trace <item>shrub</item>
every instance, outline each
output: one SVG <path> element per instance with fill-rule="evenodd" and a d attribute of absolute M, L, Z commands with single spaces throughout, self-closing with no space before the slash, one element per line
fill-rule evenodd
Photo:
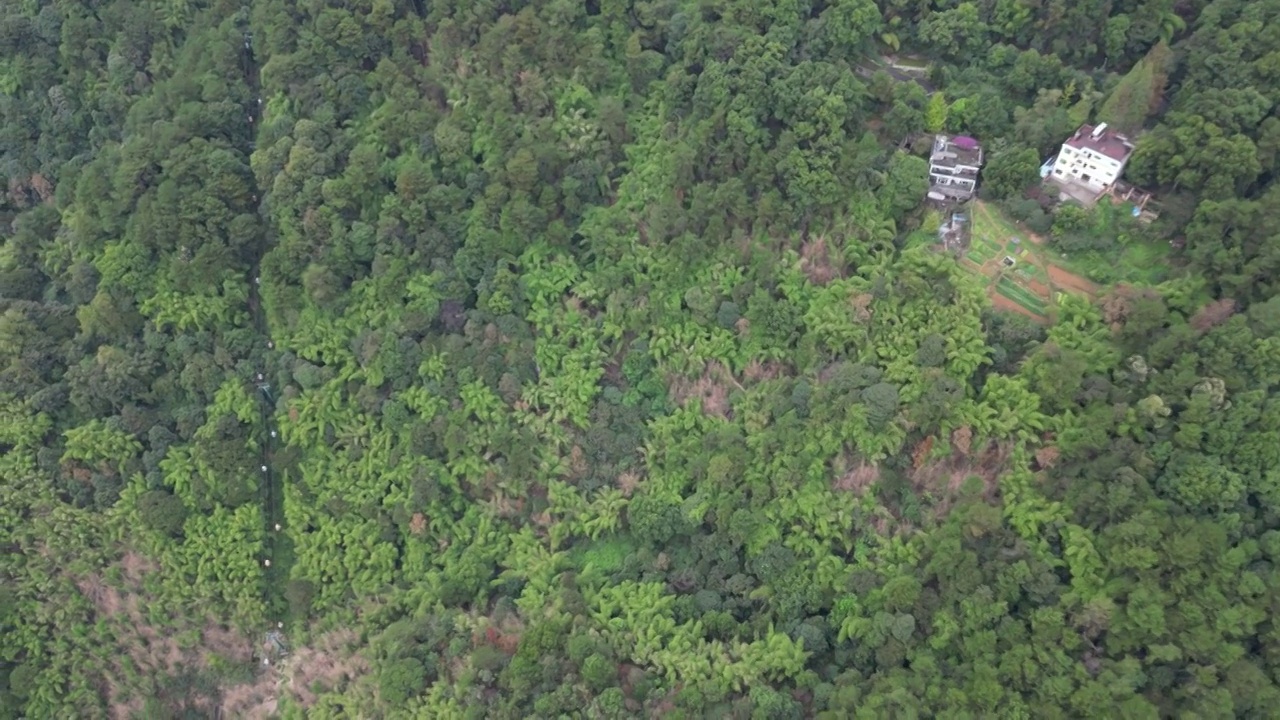
<path fill-rule="evenodd" d="M 1086 232 L 1092 224 L 1092 217 L 1090 212 L 1084 208 L 1074 204 L 1064 204 L 1055 211 L 1052 226 L 1052 233 L 1055 238 L 1071 234 L 1080 234 Z"/>
<path fill-rule="evenodd" d="M 138 508 L 143 524 L 153 530 L 166 536 L 175 537 L 180 534 L 187 516 L 187 510 L 181 499 L 166 490 L 151 490 L 140 496 L 138 502 Z"/>
<path fill-rule="evenodd" d="M 379 687 L 382 700 L 389 705 L 396 706 L 402 705 L 410 698 L 419 694 L 425 685 L 426 671 L 422 663 L 414 658 L 404 658 L 389 663 L 383 667 L 379 675 Z"/>
<path fill-rule="evenodd" d="M 297 618 L 304 618 L 308 616 L 315 593 L 314 583 L 305 579 L 294 579 L 287 583 L 285 589 L 285 597 L 290 609 L 290 614 Z"/>
<path fill-rule="evenodd" d="M 582 663 L 581 671 L 583 679 L 597 692 L 601 691 L 616 684 L 617 676 L 617 669 L 615 664 L 600 654 L 592 654 Z"/>

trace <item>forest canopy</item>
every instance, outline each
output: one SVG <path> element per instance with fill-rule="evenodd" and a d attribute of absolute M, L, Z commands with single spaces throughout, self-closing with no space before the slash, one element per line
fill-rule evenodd
<path fill-rule="evenodd" d="M 16 0 L 0 4 L 0 665 L 0 718 L 337 717 L 486 718 L 1267 718 L 1280 701 L 1280 158 L 1280 0 L 1134 0 L 1080 3 L 713 0 L 474 2 L 402 0 Z M 945 216 L 926 202 L 934 134 L 967 134 L 986 148 L 973 221 L 1001 222 L 1087 274 L 1090 293 L 1059 292 L 1025 313 L 994 305 L 982 278 L 938 240 Z M 1041 188 L 1038 168 L 1080 125 L 1104 122 L 1134 138 L 1125 180 L 1160 199 L 1158 219 L 1060 202 Z"/>

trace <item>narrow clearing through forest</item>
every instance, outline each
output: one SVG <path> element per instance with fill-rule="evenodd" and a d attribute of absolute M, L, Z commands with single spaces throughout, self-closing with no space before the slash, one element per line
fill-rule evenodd
<path fill-rule="evenodd" d="M 270 383 L 272 360 L 275 354 L 260 293 L 260 265 L 269 248 L 270 234 L 264 230 L 260 235 L 249 268 L 249 308 L 253 326 L 266 348 L 266 353 L 253 379 L 261 406 L 263 426 L 268 431 L 262 446 L 260 461 L 262 472 L 262 513 L 265 526 L 264 581 L 264 601 L 271 623 L 269 631 L 279 629 L 288 611 L 283 589 L 288 580 L 292 554 L 287 544 L 283 506 L 283 476 L 272 465 L 278 435 L 272 423 L 275 392 Z M 248 158 L 255 150 L 257 133 L 261 124 L 262 108 L 259 67 L 254 54 L 252 33 L 245 30 L 243 52 L 246 83 L 252 93 L 246 115 L 248 137 L 242 150 Z M 260 190 L 256 184 L 256 177 L 251 176 L 253 199 L 259 203 L 259 215 L 263 228 L 269 225 L 260 213 Z"/>

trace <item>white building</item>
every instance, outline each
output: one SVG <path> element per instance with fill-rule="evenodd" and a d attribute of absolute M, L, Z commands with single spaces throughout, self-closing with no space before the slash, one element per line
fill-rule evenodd
<path fill-rule="evenodd" d="M 1107 128 L 1106 122 L 1094 127 L 1085 124 L 1064 142 L 1053 166 L 1050 178 L 1061 185 L 1074 185 L 1096 196 L 1107 190 L 1121 177 L 1126 164 L 1134 149 L 1133 143 L 1125 136 Z"/>
<path fill-rule="evenodd" d="M 983 161 L 982 147 L 972 137 L 950 137 L 940 134 L 936 135 L 930 159 L 930 198 L 936 200 L 948 199 L 959 200 L 967 200 L 974 194 L 978 177 Z"/>

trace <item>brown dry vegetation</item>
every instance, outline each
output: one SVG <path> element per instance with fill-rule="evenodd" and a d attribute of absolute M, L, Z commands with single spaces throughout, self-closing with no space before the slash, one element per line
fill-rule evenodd
<path fill-rule="evenodd" d="M 838 258 L 833 259 L 833 255 L 824 237 L 810 238 L 802 244 L 800 266 L 801 270 L 809 277 L 810 281 L 817 285 L 825 285 L 842 276 L 843 272 L 842 264 Z"/>
<path fill-rule="evenodd" d="M 585 452 L 580 445 L 574 444 L 570 451 L 568 460 L 569 480 L 574 483 L 579 481 L 588 475 L 590 468 L 586 458 Z"/>
<path fill-rule="evenodd" d="M 1100 307 L 1104 321 L 1108 324 L 1112 331 L 1118 331 L 1123 325 L 1132 310 L 1132 300 L 1128 286 L 1119 285 L 1101 300 Z"/>
<path fill-rule="evenodd" d="M 1160 294 L 1150 288 L 1141 288 L 1119 284 L 1101 300 L 1102 320 L 1108 324 L 1113 331 L 1118 331 L 1125 326 L 1139 301 L 1160 301 Z M 1219 313 L 1225 310 L 1229 312 L 1231 306 L 1220 306 L 1212 312 Z M 1202 323 L 1212 319 L 1212 313 L 1202 317 Z"/>
<path fill-rule="evenodd" d="M 278 678 L 277 673 L 273 671 L 267 673 L 256 683 L 237 686 L 224 692 L 221 708 L 221 717 L 234 718 L 242 718 L 246 720 L 265 720 L 274 716 L 278 706 L 278 698 L 274 691 L 274 682 L 266 682 L 267 677 Z"/>
<path fill-rule="evenodd" d="M 856 319 L 860 322 L 868 322 L 872 317 L 872 311 L 870 307 L 875 297 L 868 293 L 861 293 L 853 296 L 850 300 L 850 305 Z"/>
<path fill-rule="evenodd" d="M 917 469 L 923 465 L 927 460 L 934 444 L 934 436 L 927 436 L 917 446 L 912 456 L 913 460 L 913 468 Z"/>
<path fill-rule="evenodd" d="M 1114 332 L 1122 328 L 1133 311 L 1137 302 L 1143 300 L 1153 300 L 1159 297 L 1158 293 L 1152 289 L 1135 287 L 1121 284 L 1117 286 L 1102 299 L 1100 305 L 1104 320 Z"/>
<path fill-rule="evenodd" d="M 499 489 L 486 502 L 487 507 L 498 517 L 508 519 L 522 516 L 525 506 L 525 498 L 512 498 Z"/>
<path fill-rule="evenodd" d="M 896 527 L 900 534 L 904 532 L 909 532 L 909 528 L 908 524 L 899 522 L 889 511 L 881 506 L 877 510 L 868 520 L 869 526 L 879 535 L 885 537 L 893 536 Z"/>
<path fill-rule="evenodd" d="M 1202 308 L 1190 319 L 1189 323 L 1193 329 L 1200 333 L 1204 333 L 1213 328 L 1225 322 L 1235 314 L 1237 307 L 1236 301 L 1231 298 L 1224 298 L 1209 303 Z"/>
<path fill-rule="evenodd" d="M 621 473 L 616 480 L 616 485 L 622 493 L 624 497 L 630 497 L 643 481 L 643 477 L 636 472 L 628 470 Z"/>
<path fill-rule="evenodd" d="M 857 464 L 853 465 L 846 471 L 837 475 L 834 480 L 832 486 L 834 490 L 854 493 L 860 495 L 872 486 L 880 478 L 880 471 L 877 465 L 860 460 Z"/>
<path fill-rule="evenodd" d="M 121 580 L 118 586 L 107 583 L 103 574 L 88 574 L 75 579 L 76 586 L 93 607 L 99 620 L 106 622 L 116 642 L 101 676 L 101 689 L 110 709 L 110 716 L 120 718 L 136 717 L 142 706 L 129 677 L 140 676 L 154 680 L 187 672 L 209 671 L 212 659 L 216 657 L 232 664 L 251 663 L 253 655 L 251 642 L 242 634 L 226 627 L 212 617 L 205 618 L 194 643 L 186 647 L 178 640 L 184 633 L 179 629 L 154 627 L 148 619 L 143 583 L 147 575 L 157 569 L 151 561 L 136 552 L 126 552 L 118 563 Z M 194 693 L 176 700 L 185 708 L 209 713 L 218 699 Z"/>
<path fill-rule="evenodd" d="M 917 491 L 930 492 L 937 497 L 936 509 L 939 515 L 944 514 L 950 509 L 951 500 L 970 477 L 978 477 L 983 483 L 983 496 L 989 500 L 994 499 L 998 486 L 998 478 L 1005 468 L 1008 460 L 1008 448 L 996 443 L 989 443 L 983 448 L 968 447 L 972 437 L 956 437 L 964 427 L 953 433 L 952 452 L 944 458 L 920 464 L 909 477 Z"/>
<path fill-rule="evenodd" d="M 369 671 L 368 661 L 357 652 L 359 637 L 353 630 L 340 630 L 321 636 L 310 646 L 299 648 L 277 665 L 271 666 L 251 684 L 238 686 L 224 693 L 221 705 L 221 716 L 230 718 L 263 719 L 273 716 L 281 698 L 288 698 L 305 709 L 315 703 L 319 693 L 335 689 Z"/>
<path fill-rule="evenodd" d="M 104 611 L 114 609 L 137 633 L 132 639 L 118 633 L 135 668 L 152 677 L 187 670 L 203 671 L 208 669 L 211 658 L 218 657 L 233 663 L 249 663 L 254 661 L 253 645 L 249 638 L 207 617 L 196 644 L 187 648 L 181 647 L 171 631 L 159 631 L 147 624 L 140 610 L 140 593 L 123 594 L 112 587 L 103 588 L 89 579 L 85 587 L 98 595 L 100 604 L 95 605 Z M 282 679 L 287 680 L 290 688 L 301 687 L 301 691 L 289 692 L 304 708 L 314 701 L 313 683 L 320 682 L 319 687 L 330 687 L 354 672 L 367 670 L 362 659 L 351 660 L 337 650 L 342 643 L 351 644 L 345 637 L 331 638 L 322 638 L 320 650 L 303 649 L 294 655 L 281 667 L 271 666 L 252 683 L 224 686 L 220 698 L 201 696 L 187 698 L 188 708 L 211 714 L 216 703 L 225 717 L 265 718 L 274 715 L 279 695 L 278 686 Z M 134 717 L 139 707 L 137 700 L 126 702 L 118 691 L 121 666 L 117 663 L 115 673 L 108 676 L 108 687 L 112 689 L 113 713 L 114 717 Z M 140 565 L 129 560 L 135 569 L 146 567 L 144 559 Z"/>
<path fill-rule="evenodd" d="M 694 399 L 700 400 L 702 411 L 711 416 L 727 419 L 732 417 L 732 408 L 729 399 L 734 389 L 743 390 L 742 386 L 729 371 L 717 362 L 713 361 L 707 364 L 702 375 L 696 381 L 677 375 L 669 379 L 669 395 L 678 405 L 685 406 Z"/>
<path fill-rule="evenodd" d="M 54 190 L 52 185 L 42 174 L 34 174 L 25 180 L 19 177 L 10 177 L 8 185 L 8 195 L 10 202 L 19 208 L 30 207 L 34 202 L 47 203 L 53 199 Z"/>
<path fill-rule="evenodd" d="M 427 527 L 426 517 L 421 512 L 413 513 L 409 526 L 410 533 L 416 536 L 421 536 L 425 531 Z"/>
<path fill-rule="evenodd" d="M 742 380 L 743 384 L 762 382 L 776 378 L 786 373 L 788 367 L 782 363 L 773 360 L 762 362 L 757 359 L 752 359 L 742 371 Z"/>
<path fill-rule="evenodd" d="M 298 649 L 281 665 L 284 691 L 291 695 L 305 708 L 316 701 L 316 688 L 331 689 L 369 671 L 368 661 L 357 653 L 358 634 L 351 630 L 340 630 L 322 636 L 311 646 Z"/>
<path fill-rule="evenodd" d="M 136 582 L 140 582 L 145 574 L 156 570 L 157 566 L 154 562 L 142 555 L 134 552 L 126 552 L 120 560 L 120 565 L 126 577 L 131 580 Z"/>
<path fill-rule="evenodd" d="M 850 492 L 860 496 L 872 487 L 882 477 L 879 465 L 864 458 L 846 449 L 846 450 L 832 460 L 830 467 L 831 486 L 834 491 L 841 492 Z"/>
<path fill-rule="evenodd" d="M 1036 451 L 1035 455 L 1036 463 L 1040 469 L 1048 469 L 1053 467 L 1060 455 L 1058 448 L 1054 446 L 1045 446 Z"/>

